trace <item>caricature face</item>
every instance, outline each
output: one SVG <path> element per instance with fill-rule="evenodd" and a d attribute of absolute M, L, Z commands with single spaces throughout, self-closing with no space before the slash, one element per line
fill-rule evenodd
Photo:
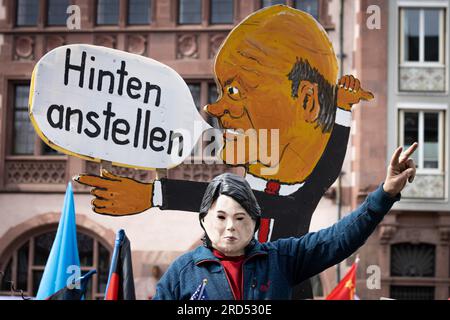
<path fill-rule="evenodd" d="M 295 150 L 302 153 L 303 165 L 315 163 L 318 151 L 307 147 L 309 145 L 326 144 L 329 135 L 322 132 L 315 122 L 318 116 L 320 105 L 316 97 L 318 93 L 317 85 L 308 81 L 302 81 L 301 88 L 306 93 L 301 101 L 291 96 L 291 83 L 285 74 L 272 72 L 263 69 L 259 70 L 260 76 L 256 77 L 240 67 L 234 66 L 235 63 L 226 58 L 218 57 L 216 72 L 222 94 L 217 102 L 209 106 L 208 110 L 219 118 L 219 123 L 223 128 L 232 129 L 241 129 L 245 132 L 249 129 L 279 129 L 279 152 L 282 157 L 290 143 L 300 144 L 304 146 L 303 150 Z M 237 154 L 239 149 L 237 145 L 238 134 L 228 132 L 225 136 L 225 143 L 235 144 L 232 149 L 235 154 L 227 154 L 225 146 L 222 155 L 223 159 L 230 164 L 237 164 L 248 163 L 255 159 L 267 166 L 259 156 L 259 147 L 252 149 L 247 142 L 245 158 Z M 271 141 L 268 142 L 267 149 L 271 149 Z M 252 151 L 257 151 L 255 155 Z"/>
<path fill-rule="evenodd" d="M 296 78 L 297 86 L 293 89 L 293 81 L 290 75 L 300 57 L 304 61 L 330 86 L 335 82 L 335 58 L 332 49 L 321 57 L 318 53 L 323 48 L 306 48 L 298 44 L 292 44 L 292 40 L 286 37 L 296 37 L 297 33 L 289 34 L 280 22 L 265 18 L 270 22 L 255 28 L 249 23 L 235 29 L 225 41 L 216 58 L 215 65 L 216 82 L 219 90 L 218 101 L 206 107 L 207 112 L 217 117 L 222 128 L 231 129 L 243 129 L 244 133 L 247 129 L 279 129 L 279 157 L 278 162 L 280 169 L 276 175 L 266 178 L 288 183 L 302 182 L 311 172 L 320 158 L 329 139 L 331 130 L 324 130 L 318 123 L 320 111 L 323 107 L 319 98 L 322 89 L 314 78 Z M 263 177 L 258 169 L 269 165 L 261 155 L 260 144 L 266 143 L 258 140 L 258 148 L 250 148 L 247 142 L 245 155 L 238 155 L 238 133 L 226 133 L 225 138 L 225 146 L 222 153 L 223 160 L 230 165 L 250 164 L 249 169 L 252 174 Z M 299 26 L 295 16 L 291 22 L 301 29 L 316 28 L 310 18 L 301 16 L 309 22 Z M 234 154 L 227 154 L 227 144 L 233 144 Z M 271 150 L 271 142 L 269 138 L 265 154 Z M 294 46 L 295 53 L 289 52 L 289 46 Z M 282 38 L 276 42 L 277 31 Z M 326 65 L 319 70 L 316 68 L 322 63 Z M 314 46 L 314 42 L 308 42 L 309 46 Z M 287 16 L 283 21 L 289 20 Z M 333 54 L 331 59 L 328 54 Z"/>
<path fill-rule="evenodd" d="M 250 242 L 253 236 L 255 229 L 255 222 L 241 205 L 231 197 L 224 195 L 220 195 L 213 204 L 204 218 L 203 222 L 203 226 L 214 248 L 227 256 L 236 256 L 243 255 L 245 248 Z"/>

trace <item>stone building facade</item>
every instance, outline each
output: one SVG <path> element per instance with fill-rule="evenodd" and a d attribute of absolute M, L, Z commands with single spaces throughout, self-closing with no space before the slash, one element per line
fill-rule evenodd
<path fill-rule="evenodd" d="M 407 191 L 402 202 L 397 205 L 359 253 L 361 261 L 358 271 L 357 294 L 363 299 L 377 299 L 381 296 L 445 299 L 449 296 L 450 279 L 449 254 L 450 206 L 448 199 L 449 102 L 448 87 L 448 0 L 431 1 L 425 9 L 419 1 L 357 0 L 288 0 L 284 1 L 194 0 L 0 0 L 0 219 L 0 270 L 30 297 L 35 294 L 58 221 L 66 186 L 73 176 L 82 172 L 97 173 L 100 165 L 57 153 L 47 147 L 35 134 L 29 122 L 27 103 L 31 73 L 36 62 L 51 49 L 66 44 L 84 43 L 105 46 L 153 58 L 174 68 L 188 83 L 197 106 L 204 117 L 200 107 L 215 99 L 217 94 L 212 73 L 213 59 L 220 45 L 230 30 L 245 17 L 263 6 L 282 2 L 308 11 L 317 18 L 329 34 L 341 64 L 342 74 L 354 74 L 377 98 L 372 102 L 358 104 L 353 111 L 353 128 L 342 176 L 326 194 L 315 212 L 311 225 L 312 231 L 331 225 L 337 218 L 358 205 L 384 178 L 389 156 L 398 144 L 405 144 L 414 137 L 427 144 L 427 151 L 421 152 L 417 183 Z M 90 207 L 91 197 L 87 188 L 74 183 L 80 255 L 84 272 L 95 267 L 98 271 L 89 290 L 89 298 L 102 298 L 104 291 L 115 232 L 124 227 L 131 242 L 136 286 L 139 298 L 145 299 L 152 295 L 155 281 L 176 256 L 198 245 L 202 233 L 196 214 L 153 209 L 138 215 L 125 218 L 114 218 L 92 214 Z M 169 178 L 205 181 L 228 169 L 222 165 L 185 164 L 163 173 Z M 324 297 L 336 284 L 336 268 L 332 267 L 314 281 L 316 297 Z M 156 177 L 153 172 L 114 167 L 113 172 L 147 181 Z M 407 62 L 399 58 L 405 51 L 406 35 L 415 34 L 419 49 L 417 57 L 412 53 Z M 80 9 L 80 29 L 68 30 L 65 20 L 76 11 L 65 12 L 71 4 Z M 379 267 L 381 288 L 367 286 L 368 271 L 371 266 Z M 439 27 L 431 26 L 433 35 L 438 34 L 438 41 L 427 38 L 428 10 L 438 17 Z M 407 32 L 400 25 L 417 11 L 421 22 L 417 28 Z M 354 256 L 340 264 L 339 273 L 341 278 L 353 260 Z M 10 284 L 1 281 L 0 295 L 10 294 Z M 437 46 L 439 53 L 426 53 Z"/>
<path fill-rule="evenodd" d="M 383 179 L 391 155 L 398 145 L 407 147 L 417 140 L 420 146 L 415 155 L 417 166 L 417 176 L 413 184 L 407 186 L 402 195 L 402 201 L 396 204 L 364 247 L 360 251 L 361 261 L 359 269 L 357 291 L 360 296 L 369 299 L 388 297 L 399 299 L 448 299 L 450 295 L 449 237 L 450 215 L 448 164 L 449 148 L 449 123 L 448 110 L 450 99 L 448 89 L 449 59 L 449 1 L 359 1 L 355 12 L 360 25 L 356 40 L 355 69 L 358 76 L 373 90 L 376 97 L 374 105 L 357 108 L 353 114 L 354 124 L 354 135 L 351 153 L 353 178 L 351 190 L 351 199 L 353 208 Z M 379 6 L 381 23 L 379 29 L 370 29 L 364 20 L 373 5 Z"/>

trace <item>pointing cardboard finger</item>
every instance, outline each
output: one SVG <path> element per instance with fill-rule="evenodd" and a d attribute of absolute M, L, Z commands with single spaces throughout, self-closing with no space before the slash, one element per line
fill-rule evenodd
<path fill-rule="evenodd" d="M 81 174 L 74 177 L 73 176 L 73 180 L 81 184 L 88 186 L 105 190 L 111 187 L 116 180 L 112 180 L 106 177 L 102 177 L 97 175 L 83 174 Z"/>
<path fill-rule="evenodd" d="M 373 99 L 374 97 L 374 95 L 372 93 L 361 88 L 358 92 L 357 94 L 359 94 L 359 98 L 362 100 L 369 101 Z"/>

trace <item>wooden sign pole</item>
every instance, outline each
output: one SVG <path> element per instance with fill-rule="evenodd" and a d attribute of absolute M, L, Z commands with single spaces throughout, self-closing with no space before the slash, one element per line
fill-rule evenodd
<path fill-rule="evenodd" d="M 108 171 L 109 172 L 113 171 L 112 170 L 112 163 L 111 161 L 101 160 L 100 165 L 100 176 L 104 176 L 102 174 L 102 170 L 104 169 Z"/>
<path fill-rule="evenodd" d="M 167 178 L 167 169 L 156 169 L 156 180 L 158 180 L 162 178 Z"/>

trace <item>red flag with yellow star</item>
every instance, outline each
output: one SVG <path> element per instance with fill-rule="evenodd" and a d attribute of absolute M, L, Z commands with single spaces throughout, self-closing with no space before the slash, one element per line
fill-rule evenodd
<path fill-rule="evenodd" d="M 356 278 L 356 271 L 359 259 L 357 259 L 353 264 L 345 276 L 326 298 L 326 300 L 355 300 Z"/>

